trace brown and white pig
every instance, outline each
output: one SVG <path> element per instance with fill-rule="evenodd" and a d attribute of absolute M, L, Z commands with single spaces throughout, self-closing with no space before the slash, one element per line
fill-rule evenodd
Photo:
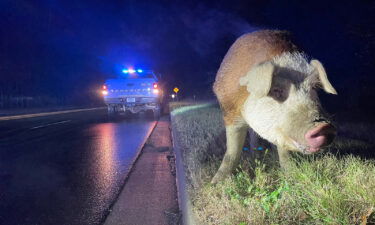
<path fill-rule="evenodd" d="M 332 142 L 336 133 L 335 129 L 324 115 L 317 94 L 317 89 L 322 88 L 326 93 L 338 94 L 329 81 L 323 65 L 317 60 L 308 61 L 307 56 L 298 50 L 296 46 L 291 42 L 288 32 L 275 30 L 264 30 L 246 34 L 237 39 L 224 58 L 218 71 L 213 88 L 222 109 L 226 131 L 227 149 L 220 167 L 213 179 L 212 184 L 220 181 L 231 173 L 238 163 L 249 126 L 260 136 L 273 144 L 277 147 L 281 167 L 287 166 L 288 160 L 288 151 L 297 151 L 307 154 L 315 153 Z"/>

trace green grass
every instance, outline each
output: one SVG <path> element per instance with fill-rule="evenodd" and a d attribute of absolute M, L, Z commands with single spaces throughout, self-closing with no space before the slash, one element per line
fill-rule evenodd
<path fill-rule="evenodd" d="M 178 135 L 174 141 L 178 141 L 182 147 L 184 164 L 187 171 L 186 176 L 190 185 L 190 193 L 194 211 L 198 224 L 226 224 L 230 225 L 261 224 L 366 224 L 375 223 L 375 161 L 358 157 L 351 154 L 337 155 L 330 152 L 313 156 L 307 156 L 293 153 L 292 162 L 288 170 L 280 169 L 273 150 L 259 153 L 248 151 L 244 152 L 240 166 L 236 173 L 224 181 L 213 186 L 209 182 L 219 166 L 223 154 L 225 150 L 225 140 L 224 129 L 219 108 L 214 104 L 202 104 L 179 108 L 172 112 L 172 125 Z M 367 142 L 360 139 L 352 139 L 345 136 L 339 136 L 331 148 L 332 152 L 339 152 L 350 153 L 353 148 L 359 156 L 374 150 Z M 342 121 L 341 126 L 350 132 L 350 127 Z M 358 133 L 350 137 L 361 137 Z M 361 131 L 368 132 L 364 127 Z"/>
<path fill-rule="evenodd" d="M 208 183 L 196 192 L 193 198 L 194 210 L 201 224 L 325 224 L 360 224 L 365 221 L 374 223 L 375 201 L 375 162 L 363 160 L 349 155 L 340 159 L 330 154 L 316 159 L 302 158 L 293 159 L 291 167 L 286 172 L 276 167 L 267 168 L 265 163 L 258 161 L 252 168 L 250 173 L 245 169 L 239 169 L 236 174 L 224 181 L 214 186 Z"/>

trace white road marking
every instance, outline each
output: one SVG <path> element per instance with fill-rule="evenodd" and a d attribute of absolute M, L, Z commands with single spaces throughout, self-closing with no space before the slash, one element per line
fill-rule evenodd
<path fill-rule="evenodd" d="M 53 123 L 47 124 L 42 125 L 30 128 L 30 130 L 41 128 L 53 125 L 65 123 L 72 121 L 70 120 L 64 120 L 66 121 L 61 121 Z"/>
<path fill-rule="evenodd" d="M 101 109 L 105 109 L 107 107 L 99 107 L 95 108 L 81 109 L 70 110 L 58 111 L 52 112 L 38 113 L 22 115 L 8 116 L 6 116 L 0 117 L 0 121 L 10 120 L 19 119 L 29 118 L 45 116 L 61 114 L 70 113 L 80 112 L 97 110 Z"/>

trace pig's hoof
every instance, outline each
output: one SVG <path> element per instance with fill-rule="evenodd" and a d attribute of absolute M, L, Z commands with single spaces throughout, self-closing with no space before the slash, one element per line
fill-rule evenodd
<path fill-rule="evenodd" d="M 218 171 L 215 175 L 211 181 L 211 184 L 216 184 L 221 181 L 222 181 L 227 177 L 229 173 L 223 173 L 222 171 Z"/>

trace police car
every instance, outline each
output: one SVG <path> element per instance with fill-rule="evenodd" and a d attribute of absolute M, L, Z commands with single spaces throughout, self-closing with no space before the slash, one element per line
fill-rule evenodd
<path fill-rule="evenodd" d="M 152 111 L 155 118 L 160 116 L 163 93 L 159 86 L 158 78 L 153 71 L 147 70 L 129 68 L 122 71 L 125 76 L 115 79 L 110 79 L 106 81 L 102 88 L 102 94 L 104 98 L 104 101 L 108 108 L 108 114 L 113 115 L 122 112 L 129 112 L 136 114 L 141 112 Z"/>

